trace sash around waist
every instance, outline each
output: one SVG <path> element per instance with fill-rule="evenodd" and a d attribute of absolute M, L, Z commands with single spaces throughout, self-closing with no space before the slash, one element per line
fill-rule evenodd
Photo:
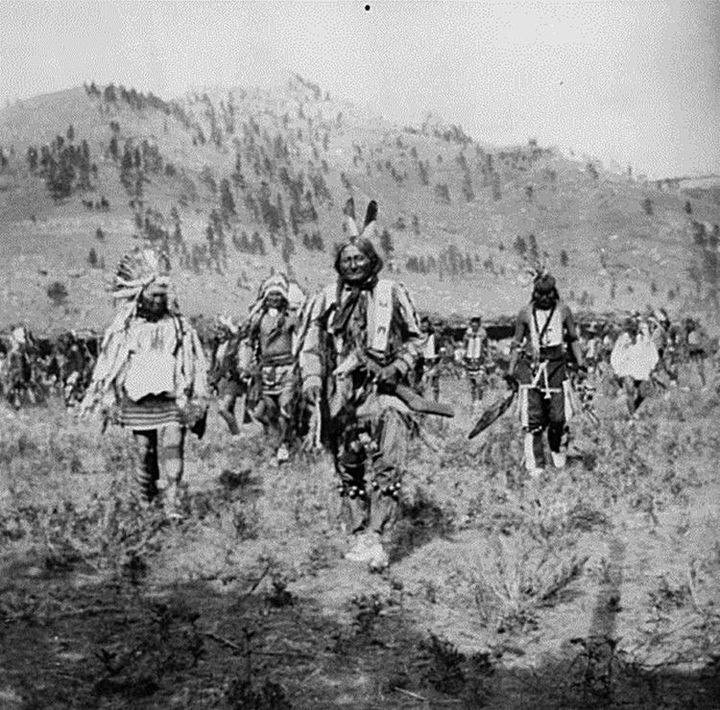
<path fill-rule="evenodd" d="M 538 354 L 538 359 L 542 361 L 551 361 L 563 359 L 567 356 L 563 345 L 555 345 L 557 346 L 541 347 Z M 524 356 L 525 359 L 532 360 L 533 358 L 531 353 L 525 351 Z"/>
<path fill-rule="evenodd" d="M 261 366 L 286 366 L 294 364 L 294 359 L 291 353 L 277 355 L 269 355 L 261 358 Z"/>

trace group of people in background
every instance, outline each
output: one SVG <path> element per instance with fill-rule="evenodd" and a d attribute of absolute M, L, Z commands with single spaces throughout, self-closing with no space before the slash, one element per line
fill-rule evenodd
<path fill-rule="evenodd" d="M 644 313 L 637 311 L 629 314 L 620 321 L 594 321 L 576 324 L 579 345 L 587 365 L 588 375 L 596 381 L 609 380 L 629 391 L 629 379 L 633 380 L 632 390 L 642 389 L 645 395 L 655 386 L 665 389 L 679 387 L 680 365 L 690 364 L 701 385 L 707 385 L 706 369 L 720 354 L 716 342 L 709 338 L 704 328 L 696 319 L 690 317 L 672 323 L 665 309 L 647 309 Z M 469 406 L 474 413 L 482 403 L 486 392 L 497 384 L 509 365 L 509 342 L 503 343 L 490 339 L 478 316 L 468 321 L 462 341 L 454 341 L 445 320 L 423 316 L 421 321 L 424 343 L 416 368 L 416 382 L 421 390 L 428 388 L 435 399 L 440 399 L 441 377 L 466 379 Z M 638 402 L 628 409 L 632 415 L 639 406 Z"/>
<path fill-rule="evenodd" d="M 657 386 L 663 389 L 678 387 L 681 365 L 689 364 L 703 387 L 707 382 L 706 371 L 718 354 L 717 345 L 706 333 L 704 328 L 694 317 L 672 322 L 663 308 L 630 314 L 621 321 L 593 321 L 577 325 L 579 338 L 588 367 L 588 373 L 597 379 L 617 377 L 619 381 L 626 378 L 621 365 L 618 370 L 611 365 L 611 354 L 620 339 L 626 351 L 628 340 L 650 339 L 659 355 L 652 376 L 637 381 L 649 383 L 639 387 L 647 392 Z M 20 325 L 0 335 L 0 397 L 13 408 L 41 403 L 51 396 L 60 396 L 70 408 L 80 402 L 89 383 L 101 339 L 91 332 L 68 332 L 51 339 L 38 339 L 26 326 Z M 413 373 L 413 381 L 418 391 L 439 400 L 442 380 L 463 378 L 467 383 L 467 400 L 473 412 L 482 406 L 486 393 L 500 381 L 509 361 L 506 344 L 489 338 L 479 315 L 468 321 L 460 341 L 454 338 L 457 329 L 441 318 L 422 315 L 420 322 L 422 344 Z M 211 378 L 227 372 L 228 358 L 237 356 L 239 342 L 250 345 L 245 339 L 250 319 L 218 317 L 211 328 L 198 326 L 198 332 L 211 365 Z M 281 274 L 275 274 L 260 286 L 263 293 L 288 293 L 289 326 L 299 317 L 306 296 L 297 284 Z M 225 388 L 221 396 L 220 412 L 235 434 L 239 431 L 235 411 L 239 388 Z M 245 378 L 250 386 L 254 369 L 245 367 Z M 263 312 L 256 301 L 252 307 L 257 315 Z M 250 350 L 262 347 L 256 337 Z"/>
<path fill-rule="evenodd" d="M 555 279 L 544 270 L 536 273 L 530 300 L 515 319 L 514 333 L 505 352 L 489 339 L 480 317 L 471 317 L 460 344 L 449 338 L 443 320 L 419 317 L 406 287 L 382 276 L 383 261 L 373 243 L 377 205 L 371 201 L 362 228 L 355 221 L 353 205 L 345 209 L 347 239 L 337 250 L 334 281 L 309 297 L 283 274 L 273 274 L 263 282 L 247 317 L 238 322 L 224 318 L 212 347 L 204 346 L 192 322 L 181 313 L 166 258 L 149 248 L 138 247 L 118 265 L 113 293 L 118 313 L 95 348 L 74 336 L 41 357 L 28 329 L 16 328 L 0 351 L 0 380 L 5 398 L 14 406 L 31 390 L 34 377 L 45 377 L 81 415 L 100 411 L 106 424 L 117 424 L 132 431 L 140 451 L 137 492 L 146 503 L 160 502 L 170 517 L 180 517 L 186 436 L 204 435 L 211 396 L 217 396 L 219 412 L 231 434 L 238 434 L 243 424 L 251 420 L 274 432 L 274 458 L 279 465 L 288 464 L 293 448 L 326 449 L 333 457 L 342 505 L 342 525 L 349 539 L 346 559 L 381 569 L 389 564 L 384 541 L 396 518 L 411 437 L 427 415 L 451 416 L 452 412 L 440 402 L 442 375 L 461 373 L 467 383 L 470 409 L 474 414 L 484 405 L 488 389 L 504 388 L 515 398 L 523 437 L 524 465 L 529 477 L 538 478 L 546 469 L 545 438 L 554 469 L 565 467 L 576 383 L 611 373 L 623 392 L 632 417 L 655 385 L 677 386 L 680 361 L 693 363 L 704 386 L 709 345 L 701 326 L 690 319 L 673 326 L 664 310 L 631 314 L 621 325 L 592 323 L 579 329 L 569 306 L 561 299 Z"/>

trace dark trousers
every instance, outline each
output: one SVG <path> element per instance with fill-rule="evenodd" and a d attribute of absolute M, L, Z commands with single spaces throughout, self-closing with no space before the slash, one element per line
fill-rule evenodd
<path fill-rule="evenodd" d="M 626 399 L 626 402 L 630 415 L 634 414 L 642 403 L 650 394 L 653 388 L 652 382 L 648 380 L 636 380 L 631 377 L 623 377 L 622 384 Z"/>
<path fill-rule="evenodd" d="M 552 453 L 559 454 L 566 448 L 569 433 L 566 421 L 564 384 L 566 377 L 565 359 L 557 359 L 533 364 L 523 360 L 518 364 L 517 373 L 518 380 L 522 386 L 520 392 L 521 420 L 526 433 L 525 456 L 527 468 L 534 469 L 545 465 L 545 455 L 543 441 L 543 432 L 547 430 L 548 445 Z M 541 367 L 545 368 L 546 375 L 537 376 Z"/>
<path fill-rule="evenodd" d="M 136 477 L 138 493 L 145 502 L 152 502 L 161 491 L 174 500 L 183 475 L 184 465 L 184 447 L 186 428 L 178 424 L 172 423 L 154 429 L 142 430 L 133 430 L 133 435 L 140 448 L 141 465 Z"/>
<path fill-rule="evenodd" d="M 424 395 L 428 386 L 432 393 L 435 401 L 439 400 L 440 377 L 438 360 L 427 360 L 419 358 L 415 367 L 415 378 L 416 388 L 421 395 Z"/>
<path fill-rule="evenodd" d="M 407 454 L 409 429 L 403 415 L 395 409 L 389 408 L 382 411 L 377 421 L 348 421 L 348 417 L 339 417 L 335 423 L 335 467 L 340 479 L 340 489 L 343 523 L 348 533 L 355 533 L 366 529 L 381 534 L 396 521 L 400 487 Z"/>
<path fill-rule="evenodd" d="M 481 361 L 475 360 L 466 360 L 464 364 L 470 385 L 471 403 L 474 404 L 482 400 L 484 387 L 486 381 L 484 368 Z"/>

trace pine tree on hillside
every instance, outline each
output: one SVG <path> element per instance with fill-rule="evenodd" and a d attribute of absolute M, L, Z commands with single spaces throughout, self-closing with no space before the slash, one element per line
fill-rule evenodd
<path fill-rule="evenodd" d="M 244 175 L 242 171 L 242 159 L 239 150 L 236 154 L 235 167 L 233 173 L 231 174 L 231 178 L 235 186 L 239 190 L 245 190 L 246 186 L 246 183 Z"/>
<path fill-rule="evenodd" d="M 286 265 L 290 265 L 291 258 L 295 251 L 295 245 L 292 239 L 287 235 L 283 240 L 281 255 L 283 261 Z"/>
<path fill-rule="evenodd" d="M 434 193 L 436 197 L 442 202 L 446 204 L 451 204 L 451 199 L 448 185 L 445 183 L 439 183 L 435 185 Z"/>
<path fill-rule="evenodd" d="M 69 296 L 66 285 L 59 281 L 54 281 L 47 287 L 46 292 L 47 296 L 53 303 L 57 307 L 61 306 L 65 304 Z"/>
<path fill-rule="evenodd" d="M 264 256 L 266 253 L 265 245 L 263 240 L 259 233 L 256 230 L 253 234 L 251 244 L 251 252 L 260 256 Z"/>
<path fill-rule="evenodd" d="M 473 189 L 472 182 L 469 172 L 465 174 L 463 181 L 462 190 L 463 196 L 466 202 L 473 202 L 475 199 L 475 194 Z"/>
<path fill-rule="evenodd" d="M 90 190 L 92 187 L 90 179 L 91 170 L 90 153 L 89 147 L 87 141 L 83 139 L 77 162 L 78 171 L 77 188 L 81 190 Z"/>
<path fill-rule="evenodd" d="M 500 201 L 502 198 L 501 185 L 500 174 L 494 173 L 492 177 L 492 196 L 494 201 Z"/>
<path fill-rule="evenodd" d="M 30 145 L 27 150 L 27 159 L 29 170 L 34 173 L 38 166 L 38 153 L 37 149 Z"/>
<path fill-rule="evenodd" d="M 200 180 L 208 189 L 214 196 L 217 192 L 217 184 L 214 177 L 211 169 L 209 166 L 205 165 L 200 172 L 199 176 Z"/>
<path fill-rule="evenodd" d="M 380 246 L 383 253 L 386 259 L 390 259 L 394 252 L 394 246 L 392 241 L 392 237 L 390 233 L 387 229 L 384 229 L 380 236 Z"/>
<path fill-rule="evenodd" d="M 73 181 L 75 176 L 73 167 L 66 153 L 60 155 L 60 162 L 51 162 L 46 178 L 46 185 L 53 199 L 58 200 L 69 197 L 72 192 Z"/>
<path fill-rule="evenodd" d="M 123 155 L 120 168 L 120 181 L 126 189 L 130 189 L 133 184 L 133 155 L 128 143 L 126 143 L 124 147 Z"/>
<path fill-rule="evenodd" d="M 236 211 L 235 202 L 231 191 L 229 179 L 223 178 L 220 184 L 220 203 L 223 219 L 227 222 L 231 216 L 236 216 Z"/>
<path fill-rule="evenodd" d="M 530 234 L 528 237 L 528 251 L 530 259 L 534 262 L 537 262 L 539 259 L 539 249 L 536 238 L 534 234 Z"/>
<path fill-rule="evenodd" d="M 418 161 L 418 168 L 421 184 L 425 186 L 429 185 L 429 163 L 425 163 L 422 161 Z"/>

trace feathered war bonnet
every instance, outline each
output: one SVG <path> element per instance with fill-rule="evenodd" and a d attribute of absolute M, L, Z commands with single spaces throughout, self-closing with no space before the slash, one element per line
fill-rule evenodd
<path fill-rule="evenodd" d="M 267 298 L 271 293 L 277 293 L 283 296 L 289 304 L 289 281 L 286 275 L 282 273 L 276 273 L 269 276 L 260 284 L 255 302 L 250 306 L 250 319 L 252 319 L 262 312 Z"/>
<path fill-rule="evenodd" d="M 149 248 L 136 247 L 122 258 L 116 270 L 113 291 L 113 298 L 120 301 L 127 300 L 136 300 L 150 284 L 165 288 L 170 292 L 171 284 L 169 276 L 170 266 L 166 255 Z"/>
<path fill-rule="evenodd" d="M 354 199 L 350 196 L 345 205 L 343 211 L 345 228 L 350 237 L 337 250 L 334 267 L 336 272 L 340 273 L 340 263 L 343 250 L 350 245 L 357 247 L 371 261 L 371 270 L 374 276 L 381 271 L 384 264 L 371 239 L 377 234 L 377 222 L 378 206 L 376 200 L 371 200 L 368 204 L 362 230 L 359 229 L 356 221 Z"/>
<path fill-rule="evenodd" d="M 287 276 L 281 273 L 271 275 L 264 280 L 259 287 L 257 301 L 264 301 L 270 295 L 274 293 L 282 296 L 286 301 L 289 300 L 289 282 Z"/>
<path fill-rule="evenodd" d="M 136 314 L 139 301 L 143 293 L 148 287 L 152 286 L 167 293 L 168 301 L 168 310 L 173 313 L 177 313 L 178 309 L 177 298 L 169 275 L 170 265 L 167 255 L 148 247 L 137 246 L 130 252 L 124 255 L 118 265 L 112 287 L 112 294 L 116 305 L 120 312 L 119 317 L 125 322 Z"/>

